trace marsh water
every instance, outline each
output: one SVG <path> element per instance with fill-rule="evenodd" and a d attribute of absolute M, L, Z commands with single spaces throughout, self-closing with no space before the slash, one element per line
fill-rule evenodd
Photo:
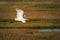
<path fill-rule="evenodd" d="M 60 32 L 60 29 L 39 29 L 35 31 L 42 32 Z"/>

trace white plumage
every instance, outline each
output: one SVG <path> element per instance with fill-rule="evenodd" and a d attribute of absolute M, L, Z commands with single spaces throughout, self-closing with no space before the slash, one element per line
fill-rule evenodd
<path fill-rule="evenodd" d="M 26 23 L 27 18 L 26 20 L 23 15 L 24 13 L 24 11 L 20 9 L 16 8 L 17 14 L 15 20 L 16 21 L 20 21 L 24 23 Z"/>

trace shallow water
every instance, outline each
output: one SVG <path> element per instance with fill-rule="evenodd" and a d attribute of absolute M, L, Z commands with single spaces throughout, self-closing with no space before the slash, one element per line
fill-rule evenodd
<path fill-rule="evenodd" d="M 38 30 L 35 31 L 42 32 L 60 32 L 60 29 L 40 29 Z"/>

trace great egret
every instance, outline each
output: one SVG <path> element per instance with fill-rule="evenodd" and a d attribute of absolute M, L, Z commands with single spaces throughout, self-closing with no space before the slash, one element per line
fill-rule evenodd
<path fill-rule="evenodd" d="M 15 21 L 20 21 L 24 23 L 26 23 L 27 18 L 26 20 L 24 17 L 24 11 L 20 9 L 16 8 L 17 15 L 16 16 Z"/>

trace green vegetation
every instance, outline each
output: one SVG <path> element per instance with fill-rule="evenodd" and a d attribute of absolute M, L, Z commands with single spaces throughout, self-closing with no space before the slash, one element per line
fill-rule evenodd
<path fill-rule="evenodd" d="M 11 3 L 13 4 L 6 3 L 8 4 L 6 4 L 1 5 L 0 3 L 0 7 L 1 9 L 0 10 L 4 8 L 9 8 L 10 7 L 15 6 L 19 7 L 24 5 L 24 7 L 29 7 L 34 8 L 32 7 L 38 8 L 36 7 L 43 8 L 60 8 L 60 4 L 45 4 L 41 3 L 43 4 L 37 3 L 32 3 L 34 2 L 26 3 L 21 2 L 24 4 L 22 4 L 18 2 L 15 2 L 18 4 Z M 3 8 L 1 8 L 2 6 Z M 4 6 L 6 7 L 3 7 Z"/>
<path fill-rule="evenodd" d="M 60 24 L 60 20 L 59 22 L 60 19 L 33 19 L 27 20 L 27 22 L 25 24 L 21 22 L 15 22 L 14 20 L 10 19 L 0 19 L 0 28 L 34 28 L 32 29 L 36 28 L 40 29 L 38 28 L 59 28 Z"/>
<path fill-rule="evenodd" d="M 36 7 L 47 8 L 60 8 L 60 4 L 36 4 L 31 6 Z"/>
<path fill-rule="evenodd" d="M 0 0 L 1 1 L 13 2 L 31 2 L 29 1 L 34 2 L 39 2 L 50 1 L 59 2 L 60 0 Z"/>

